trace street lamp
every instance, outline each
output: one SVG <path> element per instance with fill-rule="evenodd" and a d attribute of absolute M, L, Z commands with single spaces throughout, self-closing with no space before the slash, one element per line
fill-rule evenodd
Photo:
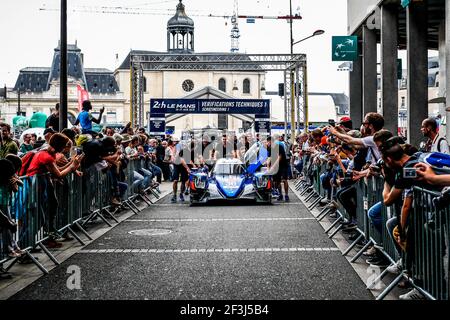
<path fill-rule="evenodd" d="M 304 82 L 303 85 L 304 108 L 303 113 L 304 111 L 304 124 L 305 132 L 308 132 L 309 128 L 308 109 L 308 98 L 307 71 L 307 67 L 306 62 L 303 67 Z M 294 103 L 291 103 L 291 130 L 293 138 L 292 137 L 292 142 L 295 143 L 295 133 L 294 129 L 295 123 L 295 91 L 294 87 L 295 83 L 292 80 L 294 77 L 292 71 L 291 76 L 292 88 L 291 93 L 291 101 Z M 316 36 L 322 35 L 326 32 L 320 29 L 315 31 L 312 35 L 295 42 L 291 40 L 292 45 L 291 48 L 291 54 L 293 54 L 293 46 L 306 40 Z"/>
<path fill-rule="evenodd" d="M 323 30 L 316 30 L 313 34 L 305 38 L 293 43 L 293 45 L 297 44 L 306 40 L 310 38 L 324 34 L 326 32 Z"/>

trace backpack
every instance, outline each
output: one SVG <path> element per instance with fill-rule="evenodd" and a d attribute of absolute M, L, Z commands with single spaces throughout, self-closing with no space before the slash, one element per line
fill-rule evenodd
<path fill-rule="evenodd" d="M 33 150 L 24 155 L 21 159 L 22 159 L 22 166 L 19 172 L 19 176 L 25 176 L 27 173 L 29 167 L 34 157 L 38 152 Z"/>
<path fill-rule="evenodd" d="M 437 148 L 438 152 L 439 152 L 443 151 L 441 149 L 441 142 L 443 141 L 447 142 L 445 138 L 441 137 L 438 141 L 437 144 Z"/>

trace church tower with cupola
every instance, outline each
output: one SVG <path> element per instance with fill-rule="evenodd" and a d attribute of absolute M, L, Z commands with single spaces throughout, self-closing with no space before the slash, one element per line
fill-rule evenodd
<path fill-rule="evenodd" d="M 177 10 L 175 15 L 168 21 L 167 28 L 167 51 L 170 53 L 194 53 L 194 21 L 186 15 L 185 10 L 185 6 L 181 0 L 177 6 Z"/>

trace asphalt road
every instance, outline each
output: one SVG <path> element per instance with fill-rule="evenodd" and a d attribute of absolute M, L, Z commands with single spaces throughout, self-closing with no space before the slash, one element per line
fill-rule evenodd
<path fill-rule="evenodd" d="M 330 299 L 355 300 L 374 299 L 356 273 L 297 198 L 288 203 L 276 203 L 271 206 L 256 205 L 247 203 L 219 203 L 209 206 L 190 207 L 187 203 L 170 204 L 170 196 L 116 227 L 53 270 L 10 299 L 113 299 L 170 300 L 175 299 L 198 300 L 256 300 L 326 300 Z M 71 265 L 80 270 L 80 289 L 69 290 L 67 284 L 70 274 L 66 272 Z"/>

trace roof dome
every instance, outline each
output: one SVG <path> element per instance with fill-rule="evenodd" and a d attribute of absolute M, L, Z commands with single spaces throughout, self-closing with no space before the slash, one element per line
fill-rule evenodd
<path fill-rule="evenodd" d="M 175 15 L 168 22 L 168 28 L 184 28 L 193 29 L 194 27 L 194 21 L 186 15 L 185 11 L 185 7 L 182 2 L 182 0 L 180 0 L 179 4 L 177 6 L 177 11 Z"/>

